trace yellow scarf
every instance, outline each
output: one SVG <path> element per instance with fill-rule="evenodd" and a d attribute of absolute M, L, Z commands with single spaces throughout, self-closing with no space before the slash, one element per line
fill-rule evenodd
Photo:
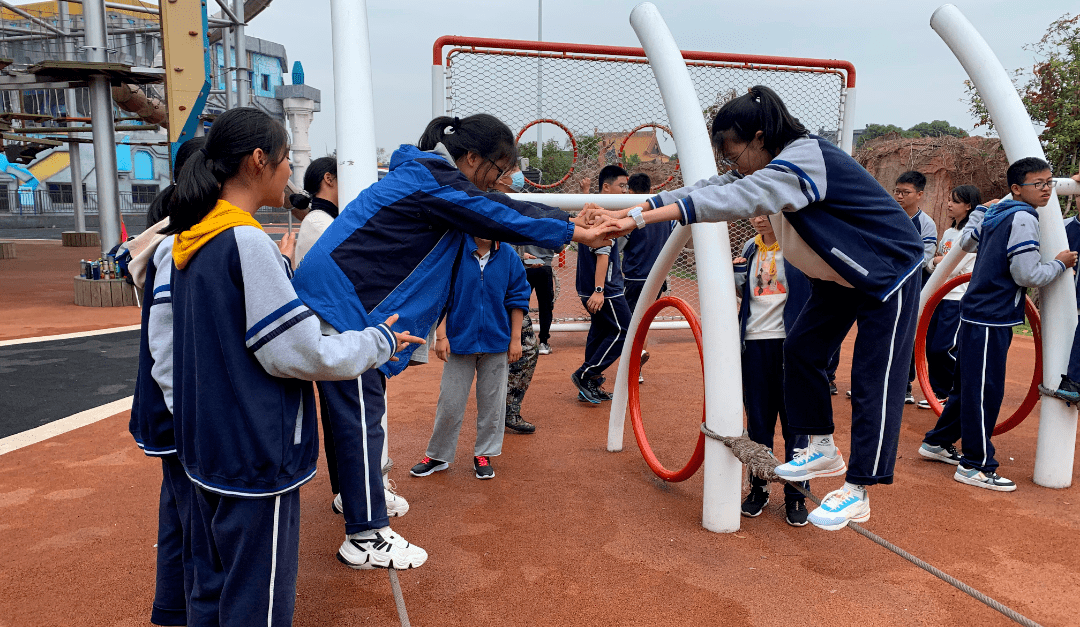
<path fill-rule="evenodd" d="M 764 243 L 762 235 L 759 234 L 755 236 L 755 243 L 758 250 L 759 266 L 764 263 L 768 256 L 768 253 L 778 251 L 780 248 L 778 239 L 772 245 L 766 246 Z M 776 272 L 776 268 L 775 253 L 771 258 L 770 262 L 769 273 L 775 276 Z"/>
<path fill-rule="evenodd" d="M 238 226 L 253 226 L 262 230 L 261 225 L 251 214 L 224 200 L 219 200 L 214 208 L 199 222 L 190 229 L 182 232 L 175 236 L 173 248 L 173 259 L 177 269 L 183 269 L 190 261 L 198 250 L 219 234 L 231 228 Z"/>

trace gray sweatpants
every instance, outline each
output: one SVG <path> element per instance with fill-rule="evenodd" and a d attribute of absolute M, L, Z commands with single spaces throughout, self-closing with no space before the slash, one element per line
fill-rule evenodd
<path fill-rule="evenodd" d="M 474 372 L 476 377 L 477 419 L 477 435 L 473 456 L 496 456 L 501 454 L 504 432 L 505 409 L 508 375 L 507 352 L 499 353 L 481 353 L 465 355 L 449 354 L 448 361 L 443 367 L 442 379 L 433 432 L 426 451 L 427 457 L 446 462 L 453 462 Z"/>

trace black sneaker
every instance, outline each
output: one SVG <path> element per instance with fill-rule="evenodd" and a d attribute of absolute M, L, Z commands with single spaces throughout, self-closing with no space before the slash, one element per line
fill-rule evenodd
<path fill-rule="evenodd" d="M 789 525 L 797 527 L 805 526 L 808 522 L 808 511 L 806 507 L 804 498 L 787 499 L 785 503 L 786 513 L 786 521 Z"/>
<path fill-rule="evenodd" d="M 421 477 L 430 475 L 435 472 L 448 469 L 448 463 L 425 456 L 420 462 L 411 468 L 410 473 L 412 476 Z"/>
<path fill-rule="evenodd" d="M 741 508 L 742 515 L 748 517 L 756 517 L 760 515 L 764 508 L 769 502 L 769 492 L 767 484 L 766 486 L 753 486 L 751 490 L 743 502 Z"/>
<path fill-rule="evenodd" d="M 1080 403 L 1080 383 L 1075 382 L 1065 375 L 1061 375 L 1061 380 L 1058 389 L 1054 391 L 1053 396 L 1070 403 Z"/>
<path fill-rule="evenodd" d="M 505 417 L 505 428 L 513 432 L 523 434 L 530 434 L 535 432 L 535 425 L 526 421 L 519 415 Z"/>
<path fill-rule="evenodd" d="M 909 383 L 907 386 L 905 398 L 905 404 L 914 404 L 916 403 L 915 399 L 913 395 L 912 385 Z"/>
<path fill-rule="evenodd" d="M 601 387 L 606 380 L 606 378 L 600 376 L 590 379 L 586 384 L 592 386 L 594 392 L 594 396 L 598 398 L 602 401 L 608 401 L 612 400 L 612 395 Z"/>
<path fill-rule="evenodd" d="M 495 474 L 493 468 L 490 463 L 490 458 L 486 456 L 474 457 L 474 469 L 476 478 L 481 479 L 489 479 L 494 478 Z"/>
<path fill-rule="evenodd" d="M 571 379 L 573 383 L 579 391 L 578 400 L 594 404 L 602 403 L 602 399 L 598 398 L 595 394 L 594 388 L 590 384 L 591 381 L 583 381 L 578 373 L 576 372 L 571 374 Z"/>
<path fill-rule="evenodd" d="M 838 389 L 836 385 L 835 380 L 831 380 L 829 381 L 830 393 L 832 395 L 838 395 Z"/>

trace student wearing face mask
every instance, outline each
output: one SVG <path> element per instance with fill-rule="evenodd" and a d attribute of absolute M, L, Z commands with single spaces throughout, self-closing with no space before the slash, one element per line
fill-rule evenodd
<path fill-rule="evenodd" d="M 389 307 L 400 313 L 399 329 L 426 336 L 445 312 L 463 248 L 469 235 L 511 243 L 535 243 L 554 249 L 572 240 L 600 245 L 609 226 L 583 227 L 572 221 L 567 213 L 538 203 L 515 201 L 500 193 L 485 191 L 517 165 L 517 153 L 513 132 L 497 118 L 483 113 L 463 118 L 442 116 L 429 123 L 416 146 L 404 145 L 392 154 L 389 174 L 351 200 L 304 257 L 293 282 L 299 295 L 323 321 L 323 332 L 331 334 L 364 327 Z M 368 486 L 359 498 L 342 497 L 348 520 L 361 520 L 346 526 L 347 535 L 338 552 L 338 559 L 352 568 L 405 567 L 422 565 L 427 555 L 389 529 L 381 472 L 381 454 L 385 436 L 380 423 L 386 408 L 386 377 L 402 373 L 413 350 L 406 349 L 392 365 L 366 372 L 359 379 L 332 385 L 335 404 L 364 419 L 361 429 L 348 432 L 346 443 L 335 433 L 339 451 L 347 450 L 357 457 L 356 466 L 364 468 Z M 349 514 L 349 508 L 357 508 L 361 514 Z"/>

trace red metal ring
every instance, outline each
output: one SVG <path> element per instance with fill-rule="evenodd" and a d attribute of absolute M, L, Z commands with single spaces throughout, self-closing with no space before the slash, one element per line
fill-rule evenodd
<path fill-rule="evenodd" d="M 631 130 L 624 138 L 620 145 L 618 152 L 618 159 L 621 166 L 623 163 L 623 158 L 625 145 L 630 138 L 638 131 L 645 128 L 654 128 L 665 131 L 669 136 L 673 137 L 671 130 L 665 125 L 653 123 L 645 123 Z M 661 189 L 669 183 L 674 180 L 674 173 L 663 182 L 653 186 L 650 191 L 657 191 Z M 681 164 L 677 161 L 675 172 L 679 172 Z"/>
<path fill-rule="evenodd" d="M 534 183 L 526 178 L 526 183 L 538 189 L 549 189 L 557 187 L 566 181 L 575 170 L 578 157 L 578 148 L 576 140 L 573 134 L 567 126 L 553 119 L 537 119 L 527 124 L 520 130 L 515 139 L 516 144 L 527 129 L 537 124 L 544 123 L 549 123 L 557 126 L 567 134 L 571 142 L 573 150 L 573 160 L 570 168 L 566 175 L 557 182 L 550 184 L 544 184 Z"/>
<path fill-rule="evenodd" d="M 675 471 L 668 470 L 659 461 L 653 452 L 646 436 L 643 425 L 640 404 L 640 391 L 638 381 L 640 373 L 640 355 L 651 323 L 658 313 L 665 308 L 673 307 L 680 311 L 687 320 L 696 341 L 703 370 L 703 347 L 700 323 L 696 312 L 687 302 L 676 297 L 666 296 L 658 299 L 647 309 L 640 323 L 631 350 L 631 357 L 628 379 L 628 405 L 635 438 L 649 468 L 660 478 L 668 482 L 681 482 L 693 476 L 703 463 L 705 436 L 699 429 L 696 446 L 690 459 L 682 469 Z M 705 423 L 704 401 L 703 397 L 702 423 Z"/>
<path fill-rule="evenodd" d="M 926 334 L 934 311 L 944 296 L 957 286 L 969 281 L 972 275 L 968 273 L 953 278 L 944 283 L 928 300 L 920 317 L 915 336 L 915 364 L 917 377 L 926 399 L 937 416 L 941 415 L 943 407 L 933 392 L 926 396 L 926 391 L 932 390 L 929 381 L 926 353 Z M 1018 426 L 1030 413 L 1039 399 L 1039 386 L 1041 382 L 1042 364 L 1041 318 L 1034 304 L 1030 298 L 1025 297 L 1025 312 L 1030 323 L 1035 344 L 1035 364 L 1031 383 L 1024 401 L 1006 420 L 998 423 L 993 432 L 995 436 L 1006 432 Z"/>

